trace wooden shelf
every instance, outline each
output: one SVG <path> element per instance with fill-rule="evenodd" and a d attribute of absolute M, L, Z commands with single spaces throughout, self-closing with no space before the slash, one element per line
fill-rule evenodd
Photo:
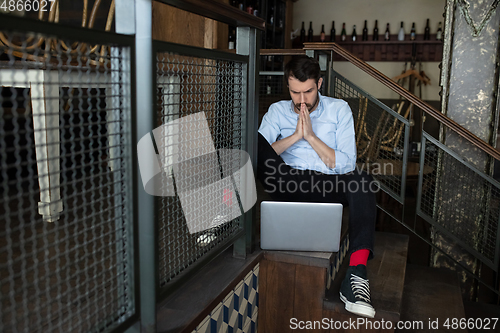
<path fill-rule="evenodd" d="M 271 55 L 292 55 L 290 56 L 297 55 L 302 55 L 306 54 L 304 49 L 261 49 L 260 51 L 260 55 L 266 55 L 264 56 Z"/>
<path fill-rule="evenodd" d="M 442 41 L 436 40 L 435 35 L 431 35 L 431 40 L 423 40 L 423 35 L 417 35 L 414 41 L 409 40 L 409 34 L 404 41 L 397 41 L 397 35 L 391 35 L 391 40 L 387 41 L 381 40 L 377 41 L 373 41 L 370 35 L 368 41 L 340 41 L 340 36 L 336 36 L 337 43 L 349 52 L 354 54 L 357 57 L 365 61 L 381 61 L 402 62 L 411 61 L 412 50 L 414 43 L 416 46 L 416 58 L 418 62 L 438 62 L 442 61 L 443 45 Z M 293 48 L 301 48 L 302 46 L 299 40 L 293 42 Z M 335 54 L 333 61 L 345 61 L 345 59 Z M 313 36 L 313 42 L 320 42 L 320 36 Z M 379 38 L 383 37 L 383 35 L 379 35 Z"/>
<path fill-rule="evenodd" d="M 291 48 L 291 42 L 286 32 L 288 31 L 292 21 L 292 8 L 293 6 L 291 0 L 258 0 L 260 3 L 261 13 L 266 22 L 265 29 L 261 35 L 261 49 L 276 49 Z M 283 60 L 281 56 L 278 61 L 270 62 L 261 57 L 261 70 L 272 71 L 283 71 Z M 273 24 L 269 23 L 271 15 L 273 15 Z"/>
<path fill-rule="evenodd" d="M 338 44 L 343 45 L 351 45 L 349 44 L 362 45 L 382 44 L 391 45 L 410 44 L 410 45 L 414 43 L 417 44 L 430 44 L 441 45 L 443 41 L 435 40 L 407 40 L 401 41 L 395 40 L 383 41 L 385 40 L 379 41 L 381 40 L 377 41 L 367 40 L 369 41 L 336 41 Z"/>

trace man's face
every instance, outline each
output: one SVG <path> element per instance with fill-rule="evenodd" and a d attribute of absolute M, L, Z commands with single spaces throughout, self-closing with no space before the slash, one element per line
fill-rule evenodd
<path fill-rule="evenodd" d="M 294 111 L 298 113 L 300 112 L 301 104 L 305 104 L 309 113 L 315 110 L 317 106 L 319 101 L 319 97 L 318 90 L 321 86 L 322 82 L 322 78 L 320 78 L 317 85 L 314 79 L 309 79 L 304 82 L 300 81 L 294 77 L 290 76 L 288 80 L 289 91 L 295 108 Z"/>

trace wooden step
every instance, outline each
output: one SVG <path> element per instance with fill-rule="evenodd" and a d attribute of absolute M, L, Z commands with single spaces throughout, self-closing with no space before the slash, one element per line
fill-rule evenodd
<path fill-rule="evenodd" d="M 418 321 L 423 323 L 423 327 L 417 332 L 467 332 L 467 330 L 456 327 L 452 327 L 454 319 L 461 320 L 466 318 L 460 288 L 459 281 L 455 272 L 444 268 L 433 268 L 424 266 L 412 265 L 408 265 L 406 275 L 403 298 L 401 320 L 406 321 Z M 445 325 L 447 318 L 450 326 L 446 327 Z M 408 330 L 401 330 L 401 332 L 408 332 Z"/>
<path fill-rule="evenodd" d="M 375 320 L 382 320 L 396 322 L 400 319 L 400 313 L 405 275 L 409 236 L 390 233 L 376 232 L 375 239 L 374 258 L 368 262 L 367 266 L 368 278 L 370 282 L 371 297 L 372 303 L 376 311 Z M 348 260 L 345 260 L 340 272 L 330 288 L 327 292 L 323 304 L 324 314 L 332 318 L 337 318 L 344 321 L 348 318 L 357 318 L 357 316 L 346 311 L 344 303 L 340 300 L 339 295 L 340 285 L 345 275 L 348 265 Z"/>
<path fill-rule="evenodd" d="M 498 305 L 488 304 L 468 301 L 464 301 L 464 307 L 466 316 L 468 320 L 472 320 L 474 323 L 471 328 L 468 329 L 469 333 L 478 333 L 487 331 L 492 332 L 500 332 L 500 306 Z"/>

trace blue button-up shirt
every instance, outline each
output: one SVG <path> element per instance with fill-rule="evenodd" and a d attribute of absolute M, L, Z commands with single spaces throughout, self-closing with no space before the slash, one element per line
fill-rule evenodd
<path fill-rule="evenodd" d="M 284 151 L 281 156 L 286 164 L 296 169 L 303 170 L 314 170 L 326 174 L 344 174 L 354 170 L 356 161 L 355 133 L 352 113 L 348 103 L 342 100 L 320 95 L 320 101 L 316 109 L 310 113 L 312 128 L 318 138 L 335 151 L 335 168 L 330 168 L 321 160 L 319 156 L 305 139 L 301 139 Z M 278 140 L 288 137 L 295 132 L 299 116 L 293 109 L 292 100 L 276 102 L 270 106 L 268 111 L 264 116 L 258 132 L 271 144 Z"/>

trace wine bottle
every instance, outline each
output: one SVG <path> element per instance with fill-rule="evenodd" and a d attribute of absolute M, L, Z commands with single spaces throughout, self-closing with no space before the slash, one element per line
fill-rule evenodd
<path fill-rule="evenodd" d="M 388 22 L 387 24 L 385 33 L 384 38 L 385 41 L 389 41 L 390 39 L 390 32 L 389 28 L 390 26 Z"/>
<path fill-rule="evenodd" d="M 236 7 L 237 9 L 238 5 L 236 0 L 235 0 L 231 0 L 231 6 Z"/>
<path fill-rule="evenodd" d="M 310 21 L 310 25 L 308 31 L 308 42 L 312 42 L 313 40 L 313 34 L 312 21 Z"/>
<path fill-rule="evenodd" d="M 443 23 L 439 22 L 438 29 L 436 35 L 436 40 L 442 40 L 442 24 Z"/>
<path fill-rule="evenodd" d="M 322 28 L 320 36 L 320 41 L 323 42 L 325 41 L 325 37 L 324 24 L 322 24 Z"/>
<path fill-rule="evenodd" d="M 346 36 L 345 23 L 343 23 L 341 34 L 341 41 L 345 41 L 347 37 Z"/>
<path fill-rule="evenodd" d="M 269 22 L 271 25 L 274 24 L 274 6 L 271 6 L 269 14 Z"/>
<path fill-rule="evenodd" d="M 375 26 L 373 32 L 373 38 L 372 36 L 373 41 L 378 41 L 379 39 L 378 24 L 378 20 L 375 21 Z"/>
<path fill-rule="evenodd" d="M 247 0 L 247 4 L 246 11 L 247 13 L 253 15 L 254 8 L 253 7 L 252 1 Z"/>
<path fill-rule="evenodd" d="M 414 23 L 413 21 L 412 26 L 410 34 L 410 40 L 414 40 L 416 39 L 416 35 L 415 22 Z"/>
<path fill-rule="evenodd" d="M 368 39 L 368 33 L 367 24 L 367 20 L 365 20 L 364 25 L 363 31 L 362 34 L 362 39 L 363 41 L 367 41 Z"/>
<path fill-rule="evenodd" d="M 239 5 L 238 3 L 238 7 L 240 10 L 244 10 L 244 5 L 242 0 L 240 0 Z"/>
<path fill-rule="evenodd" d="M 352 40 L 352 41 L 356 41 L 357 37 L 356 29 L 356 25 L 353 25 Z"/>
<path fill-rule="evenodd" d="M 423 39 L 426 40 L 430 40 L 430 34 L 429 19 L 427 19 L 427 21 L 426 26 L 424 31 L 424 35 Z"/>
<path fill-rule="evenodd" d="M 302 21 L 302 27 L 300 33 L 300 41 L 301 43 L 305 42 L 305 33 L 306 35 L 304 21 Z"/>
<path fill-rule="evenodd" d="M 256 1 L 254 7 L 253 15 L 259 17 L 260 13 L 259 6 L 259 1 Z"/>
<path fill-rule="evenodd" d="M 235 29 L 232 29 L 229 34 L 228 37 L 228 48 L 231 49 L 235 49 L 235 36 L 236 34 Z"/>
<path fill-rule="evenodd" d="M 330 41 L 333 42 L 335 41 L 335 33 L 336 35 L 335 27 L 335 23 L 336 22 L 332 21 L 332 28 L 330 32 Z"/>
<path fill-rule="evenodd" d="M 398 40 L 400 41 L 404 41 L 405 37 L 405 34 L 403 26 L 403 22 L 401 22 L 401 26 L 398 34 Z"/>

